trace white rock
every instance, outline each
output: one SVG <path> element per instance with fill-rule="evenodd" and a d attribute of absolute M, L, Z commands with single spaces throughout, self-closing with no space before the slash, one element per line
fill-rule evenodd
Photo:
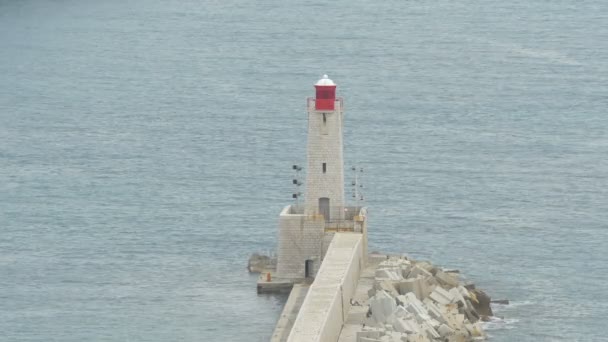
<path fill-rule="evenodd" d="M 453 300 L 453 296 L 447 291 L 440 287 L 436 287 L 433 291 L 429 296 L 432 300 L 440 304 L 446 305 L 452 303 Z"/>
<path fill-rule="evenodd" d="M 396 317 L 393 321 L 393 325 L 396 332 L 397 331 L 404 333 L 410 334 L 415 333 L 419 333 L 420 331 L 419 325 L 416 322 L 412 317 L 411 319 L 397 318 Z"/>
<path fill-rule="evenodd" d="M 420 333 L 418 334 L 416 334 L 408 335 L 408 342 L 429 342 L 432 341 L 428 338 L 426 334 Z"/>
<path fill-rule="evenodd" d="M 465 298 L 471 298 L 471 296 L 469 292 L 464 286 L 460 285 L 459 287 L 458 285 L 458 289 L 461 295 Z"/>
<path fill-rule="evenodd" d="M 379 323 L 383 323 L 388 321 L 388 317 L 392 315 L 396 308 L 396 304 L 395 300 L 391 297 L 384 291 L 378 291 L 374 297 L 370 298 L 369 302 L 373 318 L 375 322 Z"/>
<path fill-rule="evenodd" d="M 426 333 L 430 340 L 431 339 L 436 339 L 441 337 L 441 335 L 437 332 L 433 326 L 432 326 L 427 322 L 423 322 L 421 325 L 421 326 L 426 332 Z"/>
<path fill-rule="evenodd" d="M 416 303 L 410 303 L 412 302 L 408 303 L 406 307 L 405 307 L 407 311 L 413 314 L 418 322 L 421 323 L 431 320 L 431 318 L 423 305 Z"/>
<path fill-rule="evenodd" d="M 459 303 L 466 308 L 468 305 L 458 289 L 459 288 L 454 287 L 448 291 L 453 298 L 453 303 Z"/>
<path fill-rule="evenodd" d="M 458 278 L 455 277 L 451 275 L 440 270 L 436 272 L 435 277 L 439 282 L 446 285 L 450 287 L 457 287 L 459 284 Z"/>
<path fill-rule="evenodd" d="M 445 324 L 441 324 L 437 330 L 439 334 L 443 337 L 447 337 L 454 334 L 456 332 L 451 328 L 449 327 Z"/>
<path fill-rule="evenodd" d="M 445 319 L 443 314 L 435 302 L 427 298 L 423 301 L 423 303 L 427 309 L 427 311 L 431 317 L 437 320 L 442 323 L 445 323 Z"/>
<path fill-rule="evenodd" d="M 408 278 L 415 278 L 419 276 L 422 276 L 423 278 L 432 277 L 432 275 L 429 271 L 419 266 L 421 265 L 416 264 L 411 270 L 408 275 Z"/>

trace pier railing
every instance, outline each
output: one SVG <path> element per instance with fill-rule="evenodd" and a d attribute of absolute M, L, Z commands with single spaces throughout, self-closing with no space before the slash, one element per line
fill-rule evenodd
<path fill-rule="evenodd" d="M 323 216 L 327 216 L 326 213 L 329 213 L 329 217 L 328 222 L 338 219 L 344 221 L 352 221 L 356 220 L 358 216 L 362 215 L 361 210 L 365 207 L 359 206 L 331 206 L 324 211 L 317 208 L 306 210 L 305 206 L 301 204 L 297 205 L 293 205 L 289 206 L 288 214 L 293 215 Z"/>
<path fill-rule="evenodd" d="M 325 232 L 358 232 L 362 229 L 361 224 L 365 219 L 366 211 L 364 207 L 358 206 L 331 206 L 322 210 L 317 208 L 306 210 L 305 205 L 291 205 L 287 210 L 286 214 L 302 216 L 305 220 L 318 221 L 325 221 Z"/>

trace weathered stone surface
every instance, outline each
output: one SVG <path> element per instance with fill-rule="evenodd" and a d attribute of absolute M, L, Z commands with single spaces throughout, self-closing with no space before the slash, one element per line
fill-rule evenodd
<path fill-rule="evenodd" d="M 417 334 L 409 335 L 408 338 L 407 342 L 428 342 L 432 341 L 426 336 L 428 335 L 421 333 Z"/>
<path fill-rule="evenodd" d="M 440 338 L 441 336 L 430 323 L 426 322 L 424 322 L 420 324 L 426 333 L 428 338 L 431 339 L 431 340 Z"/>
<path fill-rule="evenodd" d="M 372 316 L 375 322 L 380 323 L 387 322 L 389 317 L 392 315 L 396 308 L 396 304 L 395 300 L 384 291 L 378 291 L 374 297 L 370 299 L 370 307 Z"/>
<path fill-rule="evenodd" d="M 400 332 L 410 334 L 415 333 L 419 333 L 420 329 L 418 325 L 415 321 L 402 318 L 395 318 L 393 322 L 394 330 Z"/>
<path fill-rule="evenodd" d="M 431 291 L 427 282 L 425 279 L 419 276 L 415 278 L 410 278 L 402 280 L 395 284 L 398 288 L 398 292 L 403 295 L 407 293 L 414 293 L 417 298 L 421 300 L 425 298 Z"/>
<path fill-rule="evenodd" d="M 364 337 L 357 337 L 357 342 L 382 342 L 382 340 L 374 338 Z"/>
<path fill-rule="evenodd" d="M 453 335 L 454 335 L 455 331 L 451 328 L 445 324 L 441 324 L 437 330 L 439 334 L 443 337 L 447 337 Z"/>
<path fill-rule="evenodd" d="M 433 291 L 429 296 L 432 300 L 439 304 L 446 305 L 452 303 L 453 299 L 454 299 L 452 295 L 447 291 L 440 287 L 436 287 Z"/>
<path fill-rule="evenodd" d="M 465 308 L 463 310 L 465 316 L 469 321 L 469 322 L 473 323 L 477 322 L 480 318 L 479 314 L 476 311 L 470 302 L 468 300 L 466 301 L 470 304 Z"/>
<path fill-rule="evenodd" d="M 366 306 L 351 306 L 348 315 L 346 322 L 346 323 L 351 324 L 360 324 L 365 321 L 366 316 L 369 310 L 370 309 Z"/>
<path fill-rule="evenodd" d="M 475 309 L 480 316 L 487 316 L 485 317 L 494 316 L 490 305 L 491 299 L 483 290 L 475 289 L 469 292 L 472 294 L 472 303 Z"/>
<path fill-rule="evenodd" d="M 459 284 L 458 278 L 451 275 L 440 270 L 435 274 L 435 279 L 436 279 L 444 286 L 449 287 L 447 288 L 457 287 Z"/>
<path fill-rule="evenodd" d="M 432 277 L 434 276 L 427 270 L 423 268 L 418 264 L 417 264 L 415 265 L 414 265 L 409 273 L 408 278 L 415 278 L 419 276 L 422 276 L 423 278 Z"/>
<path fill-rule="evenodd" d="M 379 279 L 398 280 L 402 279 L 402 274 L 401 269 L 397 268 L 398 269 L 393 269 L 386 268 L 382 269 L 377 269 L 375 273 L 375 277 Z"/>
<path fill-rule="evenodd" d="M 465 307 L 468 305 L 464 298 L 457 287 L 454 287 L 448 291 L 453 298 L 453 303 L 457 303 L 459 307 Z"/>

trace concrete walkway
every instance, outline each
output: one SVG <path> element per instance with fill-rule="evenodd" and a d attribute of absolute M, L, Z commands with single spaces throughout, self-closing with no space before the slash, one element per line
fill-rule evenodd
<path fill-rule="evenodd" d="M 362 270 L 356 290 L 353 296 L 353 303 L 364 303 L 369 299 L 368 292 L 373 286 L 374 281 L 375 271 L 381 261 L 386 259 L 386 255 L 369 255 L 367 259 L 366 267 Z M 350 309 L 345 323 L 343 326 L 338 342 L 356 342 L 356 333 L 360 331 L 365 319 L 368 307 L 355 304 Z"/>
<path fill-rule="evenodd" d="M 287 341 L 288 336 L 295 321 L 301 306 L 308 292 L 309 286 L 308 284 L 295 284 L 293 287 L 279 319 L 276 325 L 275 329 L 271 338 L 271 342 L 283 342 Z"/>

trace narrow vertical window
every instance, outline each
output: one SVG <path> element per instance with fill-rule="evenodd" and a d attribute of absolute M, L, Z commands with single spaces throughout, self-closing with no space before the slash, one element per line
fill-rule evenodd
<path fill-rule="evenodd" d="M 323 113 L 323 123 L 326 124 L 326 113 Z"/>
<path fill-rule="evenodd" d="M 323 173 L 326 173 L 326 168 L 327 170 L 326 163 L 323 163 L 322 165 L 322 169 Z"/>

